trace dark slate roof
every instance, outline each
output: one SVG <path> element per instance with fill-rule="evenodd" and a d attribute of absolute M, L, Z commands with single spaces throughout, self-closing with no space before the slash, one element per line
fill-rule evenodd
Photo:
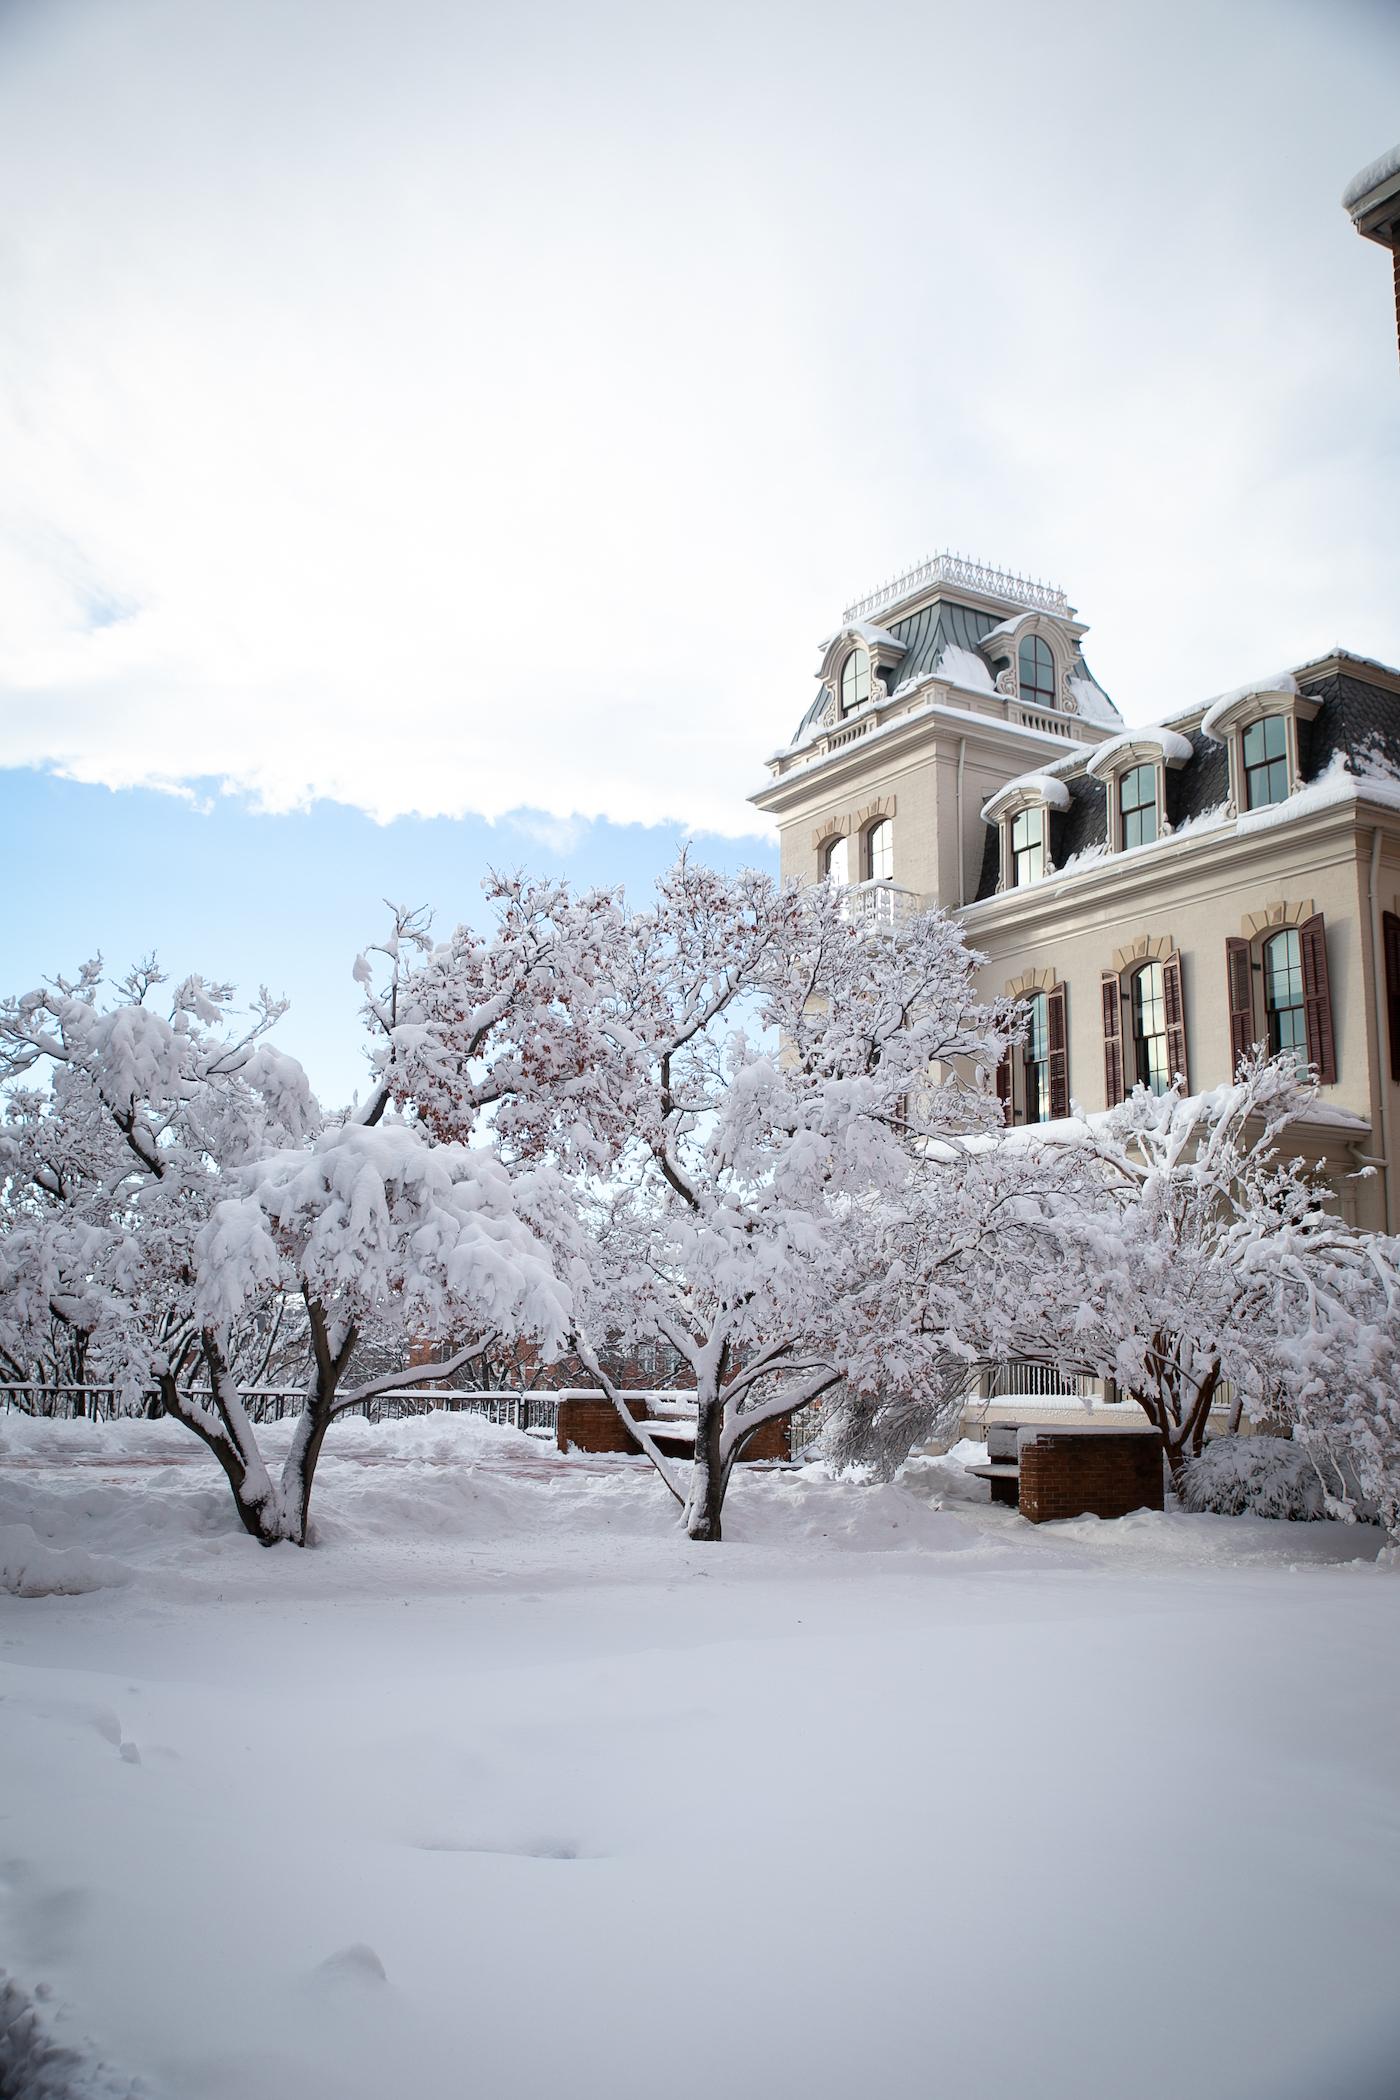
<path fill-rule="evenodd" d="M 1300 724 L 1300 748 L 1305 776 L 1310 779 L 1325 771 L 1338 749 L 1354 759 L 1361 758 L 1368 746 L 1377 745 L 1385 756 L 1400 767 L 1400 698 L 1353 676 L 1336 672 L 1330 676 L 1311 680 L 1304 676 L 1299 682 L 1301 691 L 1322 703 L 1311 725 Z"/>
<path fill-rule="evenodd" d="M 999 623 L 997 615 L 941 600 L 926 606 L 908 618 L 893 624 L 889 630 L 907 649 L 892 680 L 892 689 L 903 683 L 933 674 L 947 646 L 952 645 L 976 654 L 984 637 Z"/>
<path fill-rule="evenodd" d="M 1322 775 L 1338 750 L 1357 761 L 1376 746 L 1400 768 L 1400 697 L 1345 672 L 1299 681 L 1299 690 L 1322 703 L 1312 724 L 1299 723 L 1300 764 L 1305 782 Z M 1107 841 L 1106 786 L 1083 771 L 1091 751 L 1049 768 L 1070 792 L 1070 808 L 1050 815 L 1050 842 L 1054 861 L 1060 868 L 1075 855 Z M 1204 735 L 1198 727 L 1183 731 L 1192 745 L 1192 760 L 1166 774 L 1167 815 L 1174 828 L 1223 804 L 1229 796 L 1228 754 L 1226 745 Z M 1000 874 L 998 826 L 988 824 L 980 880 L 973 902 L 994 895 Z"/>

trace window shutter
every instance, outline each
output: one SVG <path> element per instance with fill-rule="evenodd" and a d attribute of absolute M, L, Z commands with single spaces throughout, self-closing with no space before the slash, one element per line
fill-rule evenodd
<path fill-rule="evenodd" d="M 1385 982 L 1388 1015 L 1391 1079 L 1400 1082 L 1400 917 L 1386 911 L 1382 917 Z"/>
<path fill-rule="evenodd" d="M 1009 1048 L 998 1063 L 995 1074 L 997 1099 L 1002 1109 L 1003 1123 L 1010 1124 L 1013 1119 L 1012 1088 L 1012 1052 Z"/>
<path fill-rule="evenodd" d="M 1317 913 L 1299 928 L 1306 1030 L 1309 1062 L 1316 1065 L 1320 1084 L 1333 1084 L 1338 1076 L 1323 915 Z"/>
<path fill-rule="evenodd" d="M 1046 994 L 1049 1094 L 1050 1114 L 1052 1119 L 1067 1117 L 1069 1113 L 1069 1099 L 1067 1064 L 1066 989 L 1060 985 Z"/>
<path fill-rule="evenodd" d="M 1241 1062 L 1250 1054 L 1255 1037 L 1250 943 L 1241 939 L 1231 938 L 1226 941 L 1227 982 L 1230 1037 L 1231 1079 L 1237 1074 Z"/>
<path fill-rule="evenodd" d="M 1184 1092 L 1189 1092 L 1189 1079 L 1181 954 L 1174 950 L 1162 962 L 1168 1062 L 1169 1072 L 1173 1080 L 1180 1078 Z"/>
<path fill-rule="evenodd" d="M 1109 1109 L 1117 1105 L 1124 1099 L 1124 1069 L 1121 986 L 1117 973 L 1103 972 L 1101 979 L 1106 1101 Z"/>

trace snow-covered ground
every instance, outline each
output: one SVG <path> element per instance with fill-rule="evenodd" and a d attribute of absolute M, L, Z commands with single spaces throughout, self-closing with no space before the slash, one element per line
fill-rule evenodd
<path fill-rule="evenodd" d="M 732 1492 L 723 1547 L 687 1545 L 655 1480 L 631 1460 L 566 1460 L 513 1432 L 442 1416 L 377 1429 L 338 1424 L 318 1477 L 316 1550 L 260 1549 L 241 1534 L 213 1463 L 175 1426 L 0 1423 L 0 1962 L 58 2042 L 80 2045 L 110 2068 L 77 2088 L 191 2100 L 652 2100 L 948 2096 L 948 2100 L 1381 2100 L 1400 2061 L 1400 1578 L 1367 1530 L 1169 1515 L 1031 1528 L 948 1462 L 925 1462 L 896 1488 L 833 1483 L 816 1470 L 745 1473 Z"/>

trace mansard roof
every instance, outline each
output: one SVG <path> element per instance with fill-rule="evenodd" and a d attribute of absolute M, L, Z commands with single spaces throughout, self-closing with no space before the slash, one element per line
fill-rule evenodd
<path fill-rule="evenodd" d="M 1341 753 L 1357 772 L 1390 765 L 1400 779 L 1400 671 L 1340 649 L 1293 672 L 1290 682 L 1298 694 L 1318 704 L 1312 720 L 1298 723 L 1300 770 L 1304 783 L 1316 783 Z M 1165 770 L 1165 813 L 1176 835 L 1195 820 L 1223 813 L 1231 792 L 1227 744 L 1205 733 L 1200 723 L 1220 703 L 1206 702 L 1141 735 L 1161 735 L 1164 729 L 1184 735 L 1191 748 L 1191 758 Z M 1052 857 L 1059 876 L 1073 872 L 1071 863 L 1107 845 L 1107 799 L 1113 779 L 1095 778 L 1088 766 L 1111 747 L 1097 746 L 1075 752 L 1043 769 L 1068 791 L 1068 807 L 1050 812 Z M 973 902 L 995 895 L 1000 877 L 1000 849 L 996 823 L 987 825 L 980 879 Z M 1366 677 L 1367 671 L 1383 673 L 1388 683 Z M 1270 680 L 1240 691 L 1268 689 Z M 1169 849 L 1170 835 L 1155 844 Z"/>
<path fill-rule="evenodd" d="M 845 609 L 843 625 L 823 642 L 818 690 L 786 750 L 795 751 L 817 736 L 830 696 L 833 675 L 848 646 L 865 646 L 879 659 L 879 675 L 891 695 L 934 679 L 964 690 L 992 693 L 998 669 L 1014 661 L 1018 631 L 1029 623 L 1056 628 L 1068 657 L 1068 676 L 1075 705 L 1084 718 L 1101 726 L 1118 727 L 1122 718 L 1091 673 L 1079 645 L 1084 629 L 1062 591 L 948 554 L 938 556 Z"/>

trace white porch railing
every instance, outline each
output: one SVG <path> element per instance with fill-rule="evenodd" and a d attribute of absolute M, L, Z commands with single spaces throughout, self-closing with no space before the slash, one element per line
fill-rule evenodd
<path fill-rule="evenodd" d="M 918 894 L 887 881 L 868 881 L 848 886 L 842 893 L 842 915 L 857 925 L 874 928 L 891 928 L 918 914 L 924 901 Z"/>

